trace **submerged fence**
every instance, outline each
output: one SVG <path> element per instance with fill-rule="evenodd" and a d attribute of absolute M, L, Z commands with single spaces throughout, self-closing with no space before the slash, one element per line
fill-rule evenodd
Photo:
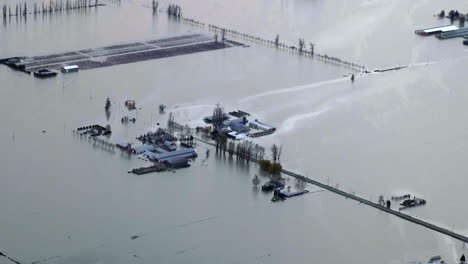
<path fill-rule="evenodd" d="M 5 3 L 2 7 L 2 16 L 4 20 L 10 17 L 25 17 L 25 19 L 28 15 L 49 14 L 60 13 L 73 10 L 82 9 L 87 9 L 100 6 L 106 5 L 99 3 L 99 0 L 65 0 L 51 1 L 52 0 L 39 3 L 33 3 L 28 6 L 27 2 L 16 4 L 12 6 Z"/>
<path fill-rule="evenodd" d="M 322 61 L 336 64 L 350 68 L 359 71 L 366 71 L 367 69 L 365 66 L 325 54 L 320 54 L 314 51 L 315 44 L 309 43 L 309 49 L 306 48 L 305 41 L 299 38 L 299 46 L 290 45 L 279 41 L 278 35 L 275 40 L 270 40 L 244 33 L 238 31 L 217 26 L 209 23 L 208 26 L 208 30 L 215 33 L 216 38 L 219 36 L 222 41 L 227 36 L 228 36 L 244 40 L 269 47 L 275 48 L 279 50 L 285 51 L 302 56 L 321 60 Z M 208 24 L 205 23 L 191 18 L 183 17 L 182 16 L 181 21 L 192 26 L 203 28 Z"/>

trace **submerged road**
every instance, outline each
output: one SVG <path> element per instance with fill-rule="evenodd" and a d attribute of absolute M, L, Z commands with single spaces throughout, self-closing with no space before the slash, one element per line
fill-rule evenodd
<path fill-rule="evenodd" d="M 463 242 L 468 242 L 468 238 L 462 235 L 419 219 L 403 213 L 391 209 L 374 202 L 344 191 L 340 190 L 339 189 L 317 181 L 303 176 L 287 170 L 283 169 L 282 173 L 295 178 L 299 179 L 317 186 L 340 195 L 350 199 L 352 199 L 377 209 L 414 223 L 425 227 L 437 232 L 447 235 Z"/>
<path fill-rule="evenodd" d="M 417 218 L 411 216 L 391 209 L 366 199 L 344 191 L 326 184 L 320 182 L 301 175 L 285 169 L 282 169 L 281 173 L 295 178 L 314 185 L 350 199 L 352 199 L 361 203 L 372 207 L 379 210 L 398 217 L 405 220 L 422 226 L 432 230 L 451 237 L 460 241 L 468 243 L 468 237 L 462 235 L 444 228 L 435 225 Z M 195 138 L 196 140 L 212 146 L 216 145 L 212 143 L 203 139 Z M 250 158 L 252 162 L 258 163 L 258 159 Z"/>

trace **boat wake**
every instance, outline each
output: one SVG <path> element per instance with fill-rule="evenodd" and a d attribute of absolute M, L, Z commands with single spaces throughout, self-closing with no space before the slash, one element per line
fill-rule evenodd
<path fill-rule="evenodd" d="M 349 77 L 342 77 L 344 78 L 333 79 L 309 84 L 290 87 L 261 93 L 254 95 L 252 95 L 240 100 L 240 105 L 247 102 L 257 100 L 261 98 L 270 96 L 296 92 L 305 90 L 324 86 L 332 84 L 340 83 L 341 82 L 350 81 Z"/>
<path fill-rule="evenodd" d="M 295 127 L 297 123 L 303 120 L 304 120 L 317 117 L 327 112 L 331 109 L 327 104 L 319 109 L 311 112 L 302 114 L 296 115 L 284 121 L 281 127 L 280 131 L 278 131 L 279 135 L 281 133 L 286 133 L 292 131 Z"/>

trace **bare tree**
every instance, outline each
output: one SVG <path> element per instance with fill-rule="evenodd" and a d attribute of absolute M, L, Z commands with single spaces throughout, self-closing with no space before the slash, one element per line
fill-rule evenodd
<path fill-rule="evenodd" d="M 311 55 L 314 55 L 314 49 L 315 45 L 313 43 L 309 43 Z"/>
<path fill-rule="evenodd" d="M 280 162 L 281 158 L 282 150 L 282 146 L 281 144 L 278 150 L 277 157 L 278 162 Z"/>
<path fill-rule="evenodd" d="M 159 107 L 159 111 L 161 114 L 165 112 L 165 110 L 166 106 L 164 104 L 160 104 Z"/>
<path fill-rule="evenodd" d="M 171 111 L 169 114 L 169 116 L 167 122 L 167 126 L 171 133 L 172 132 L 174 131 L 172 130 L 175 122 L 174 119 L 174 115 Z"/>
<path fill-rule="evenodd" d="M 279 149 L 277 145 L 275 144 L 273 144 L 271 148 L 271 152 L 273 161 L 274 162 L 276 163 L 278 159 L 278 155 Z"/>
<path fill-rule="evenodd" d="M 230 141 L 228 144 L 228 151 L 229 157 L 232 157 L 235 151 L 236 145 L 233 141 Z"/>
<path fill-rule="evenodd" d="M 216 130 L 217 130 L 223 127 L 224 117 L 225 116 L 224 113 L 223 109 L 218 103 L 213 111 L 213 125 Z"/>
<path fill-rule="evenodd" d="M 275 46 L 278 47 L 279 45 L 279 35 L 277 34 L 275 38 Z"/>
<path fill-rule="evenodd" d="M 299 39 L 299 47 L 298 45 L 299 49 L 299 52 L 303 53 L 302 52 L 304 51 L 305 45 L 305 41 L 303 39 Z"/>

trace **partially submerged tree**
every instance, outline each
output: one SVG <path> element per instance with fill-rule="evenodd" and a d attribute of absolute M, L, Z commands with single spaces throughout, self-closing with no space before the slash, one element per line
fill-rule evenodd
<path fill-rule="evenodd" d="M 159 1 L 152 0 L 152 7 L 153 13 L 156 13 L 158 8 L 159 3 L 157 2 Z"/>
<path fill-rule="evenodd" d="M 272 163 L 271 161 L 267 160 L 260 160 L 259 163 L 261 169 L 270 173 L 274 174 L 278 174 L 282 171 L 282 167 L 280 163 Z"/>
<path fill-rule="evenodd" d="M 310 51 L 311 55 L 314 55 L 314 49 L 315 45 L 313 43 L 309 43 Z"/>
<path fill-rule="evenodd" d="M 232 157 L 235 151 L 236 145 L 233 141 L 230 141 L 228 144 L 228 148 L 227 150 L 230 158 L 231 157 Z"/>
<path fill-rule="evenodd" d="M 439 18 L 445 18 L 445 10 L 443 10 L 438 14 Z"/>
<path fill-rule="evenodd" d="M 174 115 L 171 111 L 169 114 L 169 116 L 167 122 L 167 124 L 168 128 L 172 128 L 175 122 L 174 119 Z"/>
<path fill-rule="evenodd" d="M 166 106 L 164 104 L 160 104 L 159 107 L 159 111 L 161 114 L 165 112 L 165 110 Z"/>
<path fill-rule="evenodd" d="M 275 144 L 273 144 L 271 148 L 271 153 L 273 162 L 277 162 L 279 159 L 279 147 Z"/>
<path fill-rule="evenodd" d="M 213 125 L 216 131 L 222 128 L 223 126 L 224 119 L 225 115 L 222 107 L 221 107 L 218 103 L 213 111 Z"/>
<path fill-rule="evenodd" d="M 302 53 L 304 51 L 305 45 L 305 41 L 303 39 L 299 39 L 299 43 L 298 48 L 300 50 L 298 51 Z"/>

